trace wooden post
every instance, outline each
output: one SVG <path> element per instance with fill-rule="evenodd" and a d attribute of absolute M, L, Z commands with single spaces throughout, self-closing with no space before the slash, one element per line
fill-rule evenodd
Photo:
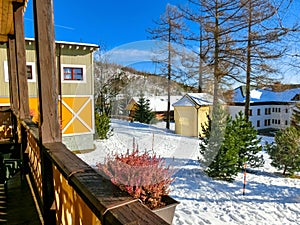
<path fill-rule="evenodd" d="M 9 80 L 10 98 L 10 105 L 12 110 L 17 117 L 19 114 L 19 93 L 17 77 L 17 66 L 16 62 L 15 45 L 15 40 L 14 36 L 10 36 L 8 37 L 7 50 L 7 56 Z"/>
<path fill-rule="evenodd" d="M 61 142 L 61 136 L 58 109 L 58 98 L 55 55 L 54 23 L 53 12 L 53 0 L 34 0 L 33 3 L 34 23 L 35 31 L 35 39 L 37 59 L 38 94 L 39 96 L 39 137 L 42 144 L 41 149 L 41 161 L 42 183 L 42 194 L 43 192 L 42 200 L 43 204 L 42 208 L 44 219 L 44 224 L 49 225 L 56 224 L 55 210 L 50 210 L 54 200 L 53 176 L 52 163 L 46 154 L 46 150 L 43 146 L 47 143 Z"/>
<path fill-rule="evenodd" d="M 27 82 L 26 63 L 26 52 L 25 48 L 24 27 L 24 21 L 23 17 L 24 5 L 25 4 L 21 3 L 14 2 L 13 5 L 14 22 L 15 38 L 16 63 L 17 75 L 18 88 L 19 100 L 19 118 L 22 119 L 30 119 L 29 103 L 28 86 Z"/>
<path fill-rule="evenodd" d="M 44 143 L 61 142 L 61 136 L 58 111 L 58 98 L 56 76 L 55 47 L 53 13 L 53 4 L 52 0 L 35 0 L 33 5 L 35 30 L 35 38 L 37 57 L 38 91 L 39 89 L 39 110 L 40 114 L 39 123 L 40 139 L 44 145 Z"/>

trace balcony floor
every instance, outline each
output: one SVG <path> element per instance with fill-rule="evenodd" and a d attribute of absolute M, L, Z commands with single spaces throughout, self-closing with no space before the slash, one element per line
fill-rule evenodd
<path fill-rule="evenodd" d="M 7 181 L 7 191 L 5 195 L 4 185 L 0 185 L 0 224 L 13 225 L 42 225 L 34 203 L 29 186 L 25 178 L 23 177 L 21 182 L 21 177 L 19 173 Z"/>

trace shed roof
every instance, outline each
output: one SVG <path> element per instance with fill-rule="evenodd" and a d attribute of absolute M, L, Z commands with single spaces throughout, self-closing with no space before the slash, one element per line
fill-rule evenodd
<path fill-rule="evenodd" d="M 185 95 L 179 100 L 173 104 L 173 107 L 180 106 L 197 106 L 212 105 L 213 103 L 213 96 L 207 93 L 188 93 Z"/>

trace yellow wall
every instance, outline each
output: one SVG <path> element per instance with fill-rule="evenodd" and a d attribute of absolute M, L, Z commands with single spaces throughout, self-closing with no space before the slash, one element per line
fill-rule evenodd
<path fill-rule="evenodd" d="M 200 107 L 197 111 L 196 107 L 192 106 L 176 106 L 174 108 L 175 130 L 175 134 L 180 134 L 184 136 L 187 136 L 198 137 L 200 132 L 202 134 L 202 130 L 201 125 L 205 123 L 207 120 L 207 115 L 209 112 L 209 106 L 204 106 Z"/>
<path fill-rule="evenodd" d="M 63 136 L 77 134 L 83 134 L 94 133 L 94 107 L 93 96 L 63 96 L 62 101 L 62 125 L 61 127 Z M 38 99 L 34 97 L 29 99 L 30 113 L 32 117 L 32 122 L 38 122 L 39 113 L 38 106 Z M 0 98 L 0 105 L 9 105 L 9 98 Z M 60 106 L 57 107 L 60 108 Z"/>
<path fill-rule="evenodd" d="M 176 134 L 180 134 L 186 136 L 197 136 L 197 112 L 195 107 L 190 107 L 176 106 L 178 107 L 174 107 L 175 131 Z"/>
<path fill-rule="evenodd" d="M 93 96 L 63 96 L 62 103 L 62 129 L 63 135 L 81 134 L 94 133 L 94 107 Z"/>
<path fill-rule="evenodd" d="M 93 97 L 94 91 L 93 68 L 93 54 L 91 49 L 82 45 L 70 44 L 56 44 L 56 61 L 60 52 L 60 60 L 62 65 L 85 66 L 85 81 L 80 81 L 68 82 L 62 81 L 61 92 L 63 97 L 62 106 L 62 130 L 63 135 L 82 134 L 94 134 L 94 106 Z M 29 81 L 28 86 L 30 110 L 34 122 L 38 122 L 37 81 L 37 71 L 35 46 L 34 42 L 26 39 L 26 59 L 27 63 L 32 63 L 36 66 L 33 72 L 36 78 L 35 81 Z M 7 60 L 7 56 L 6 45 L 0 45 L 0 105 L 9 105 L 9 84 L 4 77 L 5 72 L 4 65 Z M 56 68 L 58 72 L 60 68 Z"/>
<path fill-rule="evenodd" d="M 202 135 L 203 134 L 202 129 L 202 125 L 205 125 L 206 122 L 208 122 L 207 115 L 209 115 L 210 111 L 210 107 L 208 106 L 201 106 L 198 110 L 198 134 Z"/>

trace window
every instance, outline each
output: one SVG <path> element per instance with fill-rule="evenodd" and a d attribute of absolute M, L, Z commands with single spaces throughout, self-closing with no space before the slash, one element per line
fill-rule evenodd
<path fill-rule="evenodd" d="M 258 120 L 257 123 L 257 127 L 260 127 L 260 120 Z"/>
<path fill-rule="evenodd" d="M 288 125 L 288 121 L 286 119 L 285 121 L 285 125 Z"/>
<path fill-rule="evenodd" d="M 269 120 L 268 118 L 268 126 L 270 126 L 271 122 L 270 118 Z"/>
<path fill-rule="evenodd" d="M 270 115 L 271 113 L 271 108 L 265 108 L 265 115 Z"/>
<path fill-rule="evenodd" d="M 278 112 L 280 113 L 281 112 L 281 108 L 278 108 Z"/>
<path fill-rule="evenodd" d="M 64 67 L 63 71 L 64 75 L 62 76 L 64 76 L 64 80 L 75 80 L 82 81 L 83 79 L 83 69 L 81 68 L 76 68 Z"/>
<path fill-rule="evenodd" d="M 278 124 L 281 124 L 281 122 L 282 121 L 278 120 Z"/>
<path fill-rule="evenodd" d="M 35 82 L 36 80 L 36 74 L 35 63 L 33 62 L 26 62 L 26 73 L 28 82 Z M 7 61 L 4 61 L 4 78 L 5 82 L 9 82 L 8 65 Z"/>
<path fill-rule="evenodd" d="M 32 65 L 27 65 L 26 68 L 27 78 L 28 80 L 32 80 L 33 78 L 33 74 Z"/>
<path fill-rule="evenodd" d="M 276 111 L 274 110 L 276 109 L 272 108 L 272 112 Z"/>
<path fill-rule="evenodd" d="M 260 115 L 261 112 L 260 109 L 257 109 L 257 115 Z"/>
<path fill-rule="evenodd" d="M 252 116 L 252 109 L 249 109 L 249 116 Z"/>
<path fill-rule="evenodd" d="M 86 82 L 86 66 L 84 65 L 66 64 L 62 64 L 61 67 L 62 74 L 61 78 L 62 82 L 76 83 L 79 82 Z"/>
<path fill-rule="evenodd" d="M 287 107 L 285 111 L 287 114 L 289 111 Z"/>
<path fill-rule="evenodd" d="M 267 122 L 269 121 L 265 120 L 264 121 L 264 126 L 267 126 Z"/>

